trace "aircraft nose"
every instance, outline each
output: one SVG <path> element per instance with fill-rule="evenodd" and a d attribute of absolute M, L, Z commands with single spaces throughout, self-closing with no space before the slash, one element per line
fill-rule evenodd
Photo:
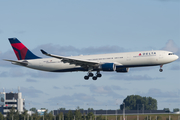
<path fill-rule="evenodd" d="M 179 58 L 176 54 L 175 56 L 175 60 L 177 60 Z"/>

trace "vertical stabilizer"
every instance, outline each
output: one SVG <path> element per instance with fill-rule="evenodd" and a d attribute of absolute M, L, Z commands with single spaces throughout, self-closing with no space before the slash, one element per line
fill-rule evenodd
<path fill-rule="evenodd" d="M 34 54 L 24 45 L 16 38 L 9 38 L 9 40 L 14 51 L 16 55 L 18 60 L 24 60 L 33 59 L 37 59 L 41 57 L 39 57 Z"/>

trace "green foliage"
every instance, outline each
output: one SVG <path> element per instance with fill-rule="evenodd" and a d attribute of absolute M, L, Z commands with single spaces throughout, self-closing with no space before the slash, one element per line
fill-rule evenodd
<path fill-rule="evenodd" d="M 88 120 L 95 118 L 93 113 L 91 111 L 89 114 L 88 112 L 87 119 Z"/>
<path fill-rule="evenodd" d="M 67 114 L 63 115 L 62 111 L 61 113 L 56 116 L 58 116 L 58 120 L 63 120 L 63 118 L 64 116 L 65 120 L 67 120 L 66 117 L 67 119 L 66 115 Z"/>
<path fill-rule="evenodd" d="M 166 118 L 166 120 L 173 120 L 171 117 L 170 119 L 168 118 L 170 117 Z"/>
<path fill-rule="evenodd" d="M 49 120 L 54 120 L 54 116 L 53 116 L 52 112 L 51 112 L 47 114 L 45 118 Z"/>
<path fill-rule="evenodd" d="M 162 117 L 161 116 L 157 116 L 157 120 L 162 120 Z"/>
<path fill-rule="evenodd" d="M 34 112 L 34 114 L 37 110 L 37 109 L 33 107 L 34 108 L 32 108 L 29 110 Z"/>
<path fill-rule="evenodd" d="M 41 116 L 36 112 L 32 115 L 33 120 L 40 120 Z M 28 115 L 27 114 L 27 118 L 31 119 L 30 118 L 32 117 Z"/>
<path fill-rule="evenodd" d="M 7 118 L 6 116 L 7 120 L 12 120 L 13 117 L 14 119 L 15 109 L 13 106 L 12 108 L 7 114 Z"/>
<path fill-rule="evenodd" d="M 99 115 L 101 116 L 98 116 L 97 115 L 96 120 L 105 120 L 105 116 Z"/>
<path fill-rule="evenodd" d="M 65 120 L 73 120 L 74 116 L 71 110 L 70 109 L 66 115 L 65 113 L 65 118 L 68 118 Z"/>
<path fill-rule="evenodd" d="M 64 108 L 59 108 L 59 110 L 67 110 Z"/>
<path fill-rule="evenodd" d="M 19 112 L 17 110 L 14 114 L 14 120 L 19 120 Z"/>
<path fill-rule="evenodd" d="M 75 119 L 77 120 L 81 120 L 82 119 L 82 115 L 80 111 L 78 110 L 76 110 L 74 114 L 75 115 Z"/>
<path fill-rule="evenodd" d="M 76 109 L 77 110 L 84 110 L 84 109 L 79 107 L 78 105 Z"/>
<path fill-rule="evenodd" d="M 92 108 L 88 108 L 88 110 L 95 110 Z"/>
<path fill-rule="evenodd" d="M 167 108 L 162 109 L 166 112 L 170 112 L 170 110 L 171 109 Z"/>
<path fill-rule="evenodd" d="M 44 117 L 44 120 L 55 120 L 53 119 L 60 120 L 74 120 L 74 118 L 75 116 L 75 120 L 95 120 L 95 115 L 91 112 L 90 111 L 86 117 L 86 115 L 84 112 L 83 116 L 80 111 L 81 110 L 76 110 L 73 114 L 71 110 L 69 110 L 67 114 L 63 115 L 63 113 L 62 112 L 56 116 L 53 116 L 52 111 L 50 112 L 49 113 L 47 109 L 46 111 L 44 115 L 45 116 L 41 116 L 36 112 L 30 116 L 27 114 L 27 110 L 23 111 L 25 112 L 20 113 L 13 108 L 7 113 L 7 117 L 2 118 L 4 117 L 3 116 L 0 112 L 0 120 L 12 120 L 12 117 L 15 120 L 43 120 Z M 157 120 L 169 120 L 169 115 L 171 115 L 171 120 L 177 120 L 177 117 L 180 115 L 175 114 L 171 114 L 167 113 L 166 115 L 159 115 L 157 116 Z M 143 120 L 150 120 L 151 117 L 151 120 L 156 120 L 156 115 L 151 115 L 147 117 L 146 115 L 142 115 L 141 118 L 139 114 L 139 118 Z M 96 120 L 106 120 L 106 116 L 104 115 L 98 115 L 97 117 L 96 115 Z M 133 118 L 132 115 L 130 115 L 125 117 L 128 117 L 128 120 L 136 120 L 137 118 L 135 114 Z M 110 115 L 112 116 L 107 116 L 108 119 L 115 120 L 116 116 L 114 115 L 115 116 Z M 122 116 L 118 115 L 117 118 L 118 120 L 122 120 Z"/>
<path fill-rule="evenodd" d="M 1 112 L 0 113 L 0 120 L 3 120 L 3 116 Z"/>
<path fill-rule="evenodd" d="M 179 112 L 179 108 L 175 108 L 174 107 L 173 112 Z"/>
<path fill-rule="evenodd" d="M 146 116 L 144 120 L 151 120 L 154 119 L 150 116 Z"/>
<path fill-rule="evenodd" d="M 123 103 L 125 103 L 125 109 L 128 110 L 143 110 L 144 107 L 144 110 L 157 110 L 157 100 L 152 98 L 153 97 L 142 97 L 138 95 L 129 95 L 131 96 L 127 96 L 123 101 Z M 120 106 L 121 111 L 122 109 L 123 111 L 124 104 L 122 104 Z"/>

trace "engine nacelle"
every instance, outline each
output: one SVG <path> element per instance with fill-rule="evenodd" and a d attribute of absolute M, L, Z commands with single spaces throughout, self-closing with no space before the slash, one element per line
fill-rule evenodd
<path fill-rule="evenodd" d="M 100 67 L 101 70 L 104 71 L 115 71 L 116 69 L 116 65 L 113 63 L 104 63 L 106 64 L 102 64 Z"/>
<path fill-rule="evenodd" d="M 128 72 L 129 70 L 129 68 L 120 68 L 116 69 L 116 72 Z"/>

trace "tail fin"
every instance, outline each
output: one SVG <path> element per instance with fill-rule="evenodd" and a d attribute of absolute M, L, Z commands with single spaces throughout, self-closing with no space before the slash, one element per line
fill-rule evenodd
<path fill-rule="evenodd" d="M 16 38 L 9 38 L 9 40 L 14 51 L 19 61 L 20 60 L 25 60 L 32 59 L 36 59 L 41 58 L 33 54 L 30 50 L 25 47 L 27 46 L 25 46 Z"/>

